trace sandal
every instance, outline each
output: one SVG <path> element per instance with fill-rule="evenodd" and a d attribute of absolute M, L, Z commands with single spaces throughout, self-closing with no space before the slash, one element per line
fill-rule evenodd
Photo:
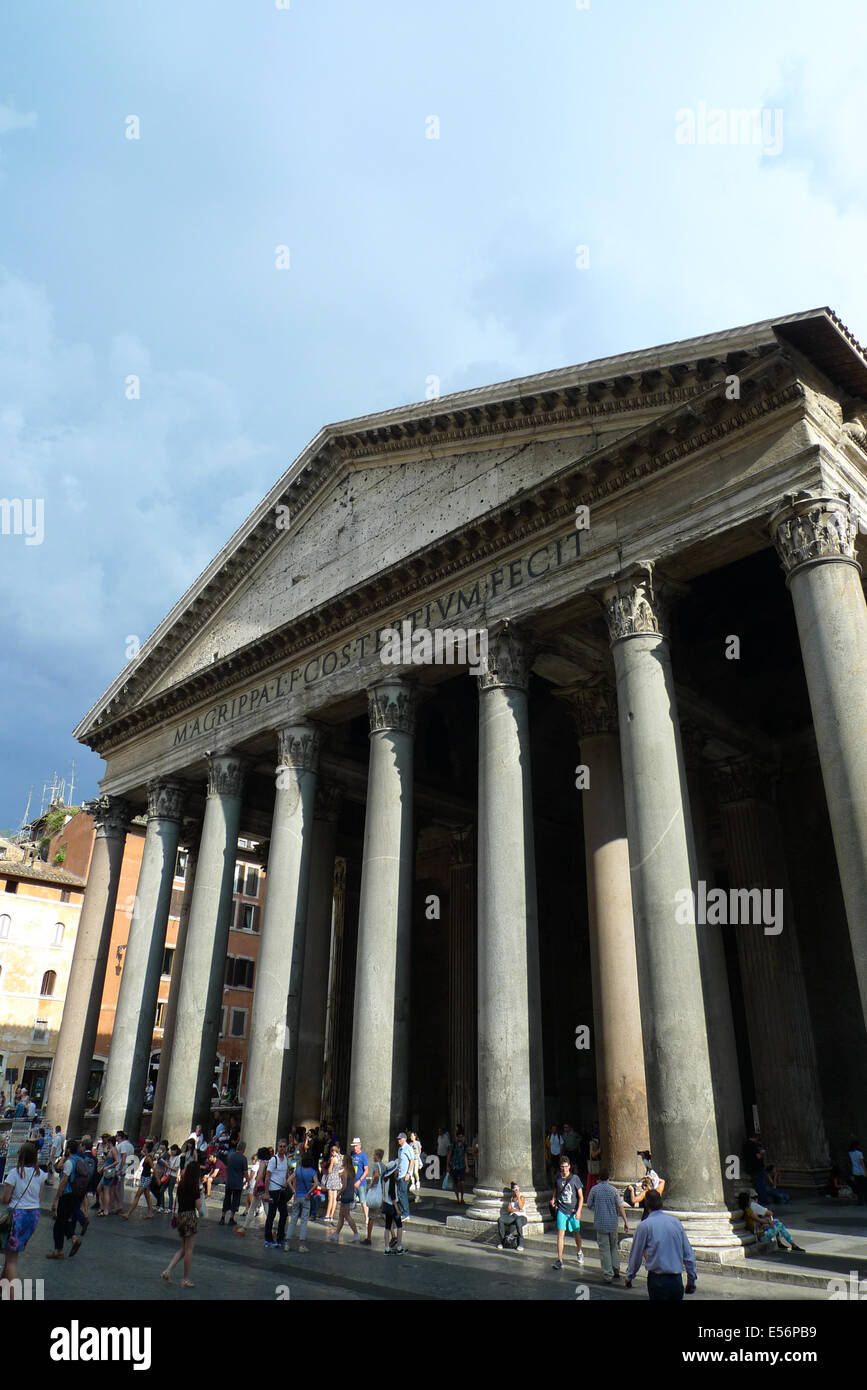
<path fill-rule="evenodd" d="M 170 1274 L 166 1271 L 162 1271 L 160 1275 L 161 1279 L 169 1283 L 173 1283 Z"/>
<path fill-rule="evenodd" d="M 186 1280 L 181 1280 L 181 1287 L 191 1288 L 195 1287 L 194 1282 Z"/>

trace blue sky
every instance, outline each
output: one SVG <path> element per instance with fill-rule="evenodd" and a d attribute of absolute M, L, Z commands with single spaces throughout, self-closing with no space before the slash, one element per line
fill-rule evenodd
<path fill-rule="evenodd" d="M 734 0 L 722 6 L 574 0 L 440 0 L 290 0 L 149 0 L 148 4 L 6 0 L 0 29 L 0 497 L 45 498 L 43 544 L 1 534 L 0 827 L 18 826 L 29 790 L 77 763 L 76 799 L 94 794 L 103 763 L 71 738 L 70 730 L 124 665 L 129 635 L 143 641 L 323 422 L 423 398 L 430 374 L 445 392 L 827 304 L 867 342 L 867 183 L 863 59 L 867 20 L 862 1 Z M 679 144 L 677 113 L 701 107 L 782 112 L 780 152 L 743 142 Z M 290 269 L 275 268 L 276 246 L 290 247 Z M 126 399 L 125 380 L 140 376 L 140 400 Z M 127 117 L 138 116 L 140 139 L 126 139 Z M 576 269 L 576 246 L 587 246 L 589 265 Z M 429 116 L 439 118 L 439 139 L 426 138 Z"/>

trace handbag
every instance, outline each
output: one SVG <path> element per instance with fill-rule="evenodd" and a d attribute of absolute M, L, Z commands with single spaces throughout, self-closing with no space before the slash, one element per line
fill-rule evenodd
<path fill-rule="evenodd" d="M 177 1228 L 178 1222 L 177 1213 L 172 1213 L 171 1220 L 170 1224 L 172 1228 Z"/>
<path fill-rule="evenodd" d="M 13 1205 L 0 1202 L 0 1248 L 5 1249 L 5 1243 L 11 1231 L 14 1214 L 27 1192 L 35 1174 L 34 1169 L 18 1201 Z"/>

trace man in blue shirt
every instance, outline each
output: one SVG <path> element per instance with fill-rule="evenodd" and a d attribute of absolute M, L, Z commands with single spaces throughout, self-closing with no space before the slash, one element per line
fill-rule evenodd
<path fill-rule="evenodd" d="M 403 1222 L 409 1221 L 409 1175 L 414 1157 L 414 1151 L 408 1142 L 406 1133 L 402 1132 L 397 1137 L 398 1146 L 397 1167 L 397 1192 L 398 1204 Z"/>
<path fill-rule="evenodd" d="M 652 1189 L 645 1196 L 646 1215 L 637 1228 L 628 1264 L 625 1287 L 630 1288 L 642 1262 L 642 1257 L 646 1255 L 649 1299 L 656 1301 L 677 1301 L 683 1299 L 684 1293 L 682 1275 L 685 1268 L 687 1276 L 686 1294 L 695 1292 L 697 1278 L 695 1257 L 681 1221 L 662 1210 L 662 1196 Z"/>

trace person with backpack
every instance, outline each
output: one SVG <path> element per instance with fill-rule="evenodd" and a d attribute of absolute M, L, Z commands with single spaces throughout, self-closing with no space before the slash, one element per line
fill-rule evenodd
<path fill-rule="evenodd" d="M 71 1238 L 70 1259 L 76 1254 L 81 1245 L 81 1239 L 74 1234 L 75 1223 L 90 1181 L 91 1169 L 80 1154 L 81 1144 L 79 1140 L 71 1140 L 67 1142 L 66 1155 L 62 1170 L 60 1183 L 51 1210 L 54 1220 L 53 1234 L 54 1248 L 46 1258 L 51 1259 L 64 1259 L 64 1241 Z"/>
<path fill-rule="evenodd" d="M 88 1173 L 88 1182 L 73 1224 L 73 1231 L 76 1224 L 80 1224 L 82 1239 L 89 1226 L 88 1210 L 89 1206 L 89 1195 L 93 1192 L 96 1179 L 96 1160 L 93 1153 L 93 1143 L 92 1136 L 85 1134 L 80 1141 L 79 1161 L 85 1165 Z"/>
<path fill-rule="evenodd" d="M 248 1203 L 244 1215 L 237 1220 L 234 1226 L 235 1233 L 244 1237 L 268 1199 L 267 1195 L 268 1181 L 267 1165 L 271 1155 L 269 1148 L 263 1146 L 258 1149 L 253 1170 Z"/>
<path fill-rule="evenodd" d="M 397 1160 L 392 1160 L 382 1173 L 383 1195 L 382 1208 L 385 1220 L 385 1254 L 403 1254 L 403 1224 L 400 1207 L 399 1196 L 400 1181 Z M 396 1227 L 396 1233 L 392 1236 L 392 1226 Z"/>
<path fill-rule="evenodd" d="M 497 1247 L 499 1250 L 510 1249 L 524 1254 L 523 1229 L 527 1222 L 525 1211 L 525 1198 L 516 1182 L 511 1182 L 507 1213 L 498 1218 L 499 1243 Z"/>

